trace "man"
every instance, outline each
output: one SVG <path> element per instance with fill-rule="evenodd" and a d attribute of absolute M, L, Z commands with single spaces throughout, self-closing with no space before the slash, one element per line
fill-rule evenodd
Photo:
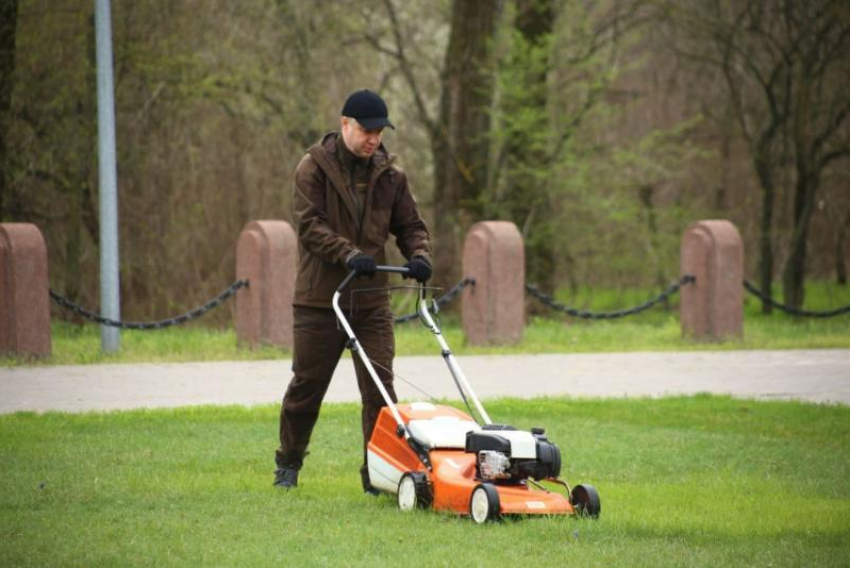
<path fill-rule="evenodd" d="M 411 277 L 423 283 L 431 276 L 431 249 L 429 232 L 421 217 L 403 171 L 394 165 L 395 156 L 388 154 L 381 142 L 384 127 L 395 128 L 389 120 L 386 104 L 379 95 L 366 89 L 350 94 L 342 109 L 341 133 L 330 133 L 308 150 L 295 171 L 293 208 L 299 245 L 299 259 L 294 300 L 294 335 L 293 376 L 283 399 L 280 418 L 280 446 L 276 453 L 275 486 L 290 489 L 297 486 L 298 477 L 323 398 L 348 338 L 338 325 L 331 304 L 333 293 L 351 269 L 359 274 L 342 296 L 340 305 L 350 316 L 349 321 L 367 355 L 372 359 L 384 387 L 395 402 L 392 372 L 394 350 L 393 317 L 388 306 L 387 274 L 376 272 L 376 264 L 386 264 L 384 246 L 391 234 L 407 262 Z M 360 471 L 365 492 L 375 494 L 365 461 L 366 447 L 384 400 L 359 358 L 353 357 L 362 401 L 362 431 L 364 442 L 364 463 Z"/>

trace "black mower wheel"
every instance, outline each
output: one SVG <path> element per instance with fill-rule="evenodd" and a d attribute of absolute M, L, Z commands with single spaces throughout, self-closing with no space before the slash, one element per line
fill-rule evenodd
<path fill-rule="evenodd" d="M 471 518 L 478 524 L 495 521 L 501 518 L 499 493 L 491 483 L 483 483 L 476 486 L 471 495 L 469 509 Z"/>
<path fill-rule="evenodd" d="M 570 502 L 579 517 L 598 518 L 601 512 L 601 504 L 599 495 L 596 489 L 591 485 L 576 485 L 572 490 L 570 497 Z"/>
<path fill-rule="evenodd" d="M 432 500 L 431 489 L 426 474 L 422 472 L 408 472 L 403 475 L 399 482 L 397 496 L 398 508 L 402 511 L 408 511 L 418 508 L 426 509 L 430 507 Z"/>

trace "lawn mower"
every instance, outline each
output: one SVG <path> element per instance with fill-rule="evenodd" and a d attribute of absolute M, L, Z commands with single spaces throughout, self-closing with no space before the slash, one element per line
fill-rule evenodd
<path fill-rule="evenodd" d="M 575 515 L 597 518 L 601 510 L 599 495 L 593 486 L 584 484 L 571 487 L 559 477 L 562 463 L 560 449 L 548 440 L 542 427 L 523 431 L 507 425 L 493 423 L 460 368 L 428 307 L 425 284 L 420 285 L 417 311 L 422 322 L 434 335 L 460 394 L 469 409 L 469 415 L 455 408 L 429 402 L 393 403 L 339 305 L 342 292 L 357 275 L 352 271 L 338 287 L 332 301 L 334 310 L 349 339 L 349 348 L 359 356 L 385 401 L 367 446 L 367 464 L 372 485 L 383 493 L 396 494 L 399 510 L 409 511 L 419 508 L 451 512 L 470 517 L 478 524 L 497 520 L 507 515 Z M 378 271 L 407 274 L 407 267 L 378 266 Z M 469 399 L 474 406 L 481 423 L 473 419 Z M 557 487 L 555 492 L 543 483 Z"/>

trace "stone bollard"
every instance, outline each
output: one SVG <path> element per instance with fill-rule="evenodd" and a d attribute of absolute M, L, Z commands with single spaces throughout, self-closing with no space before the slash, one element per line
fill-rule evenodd
<path fill-rule="evenodd" d="M 519 343 L 522 339 L 525 317 L 525 296 L 524 292 L 525 264 L 523 238 L 514 223 L 503 221 L 485 221 L 473 225 L 466 237 L 463 250 L 463 276 L 475 278 L 475 286 L 468 286 L 462 292 L 462 316 L 464 332 L 469 343 L 475 345 Z"/>
<path fill-rule="evenodd" d="M 701 340 L 721 340 L 727 338 L 741 338 L 743 334 L 743 244 L 739 232 L 731 222 L 723 220 L 707 220 L 694 223 L 685 232 L 682 239 L 680 260 L 681 274 L 693 274 L 697 281 L 681 288 L 680 320 L 683 336 Z"/>
<path fill-rule="evenodd" d="M 49 356 L 51 352 L 48 264 L 46 245 L 41 233 L 35 225 L 24 223 L 2 223 L 0 227 L 0 355 Z"/>
<path fill-rule="evenodd" d="M 284 221 L 267 221 L 248 222 L 240 234 L 237 244 L 236 278 L 249 280 L 249 286 L 238 291 L 236 297 L 236 323 L 238 345 L 254 348 L 262 343 L 282 347 L 292 347 L 293 339 L 293 300 L 297 259 L 296 236 L 290 224 Z"/>

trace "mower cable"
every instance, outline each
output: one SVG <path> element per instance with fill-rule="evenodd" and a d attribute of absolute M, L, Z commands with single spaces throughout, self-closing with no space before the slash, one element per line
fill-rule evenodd
<path fill-rule="evenodd" d="M 389 369 L 373 359 L 369 358 L 370 362 L 374 365 L 391 374 L 394 378 L 398 378 L 403 382 L 422 393 L 432 401 L 437 401 L 437 399 L 411 381 L 396 373 L 396 372 Z"/>
<path fill-rule="evenodd" d="M 450 372 L 452 378 L 469 413 L 478 425 L 483 426 L 481 418 L 474 412 L 460 383 L 454 373 Z M 373 360 L 372 363 L 391 373 L 396 377 L 400 378 L 404 382 L 427 396 L 433 401 L 436 401 L 437 399 L 410 381 L 398 375 Z M 444 358 L 445 358 L 451 353 L 449 352 L 443 354 Z"/>
<path fill-rule="evenodd" d="M 476 413 L 472 409 L 467 398 L 465 393 L 460 383 L 457 378 L 453 372 L 450 372 L 451 375 L 456 385 L 464 403 L 470 415 L 474 418 L 476 423 L 480 426 L 482 426 L 482 421 L 480 416 L 476 417 Z"/>

